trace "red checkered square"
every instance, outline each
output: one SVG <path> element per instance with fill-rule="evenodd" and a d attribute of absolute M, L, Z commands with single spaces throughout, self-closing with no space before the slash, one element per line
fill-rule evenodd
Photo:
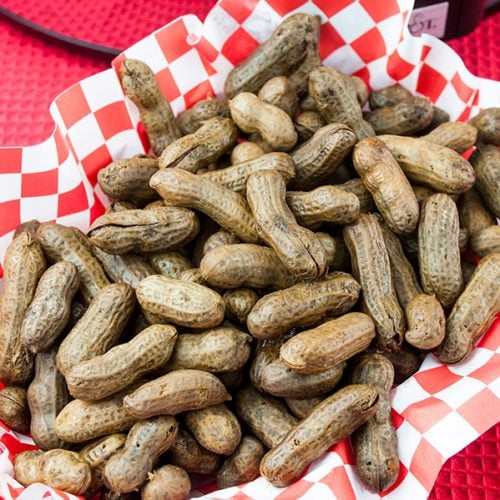
<path fill-rule="evenodd" d="M 234 65 L 236 65 L 243 60 L 257 48 L 259 44 L 256 40 L 247 33 L 244 29 L 240 27 L 228 38 L 222 48 L 222 54 Z"/>
<path fill-rule="evenodd" d="M 94 112 L 95 116 L 98 121 L 105 140 L 108 140 L 116 134 L 124 130 L 132 129 L 133 125 L 124 101 L 119 101 L 104 107 Z"/>
<path fill-rule="evenodd" d="M 223 8 L 231 17 L 241 24 L 245 21 L 254 10 L 259 0 L 247 0 L 243 2 L 235 2 L 231 0 L 220 0 L 219 6 Z"/>
<path fill-rule="evenodd" d="M 89 206 L 86 191 L 83 182 L 80 182 L 77 187 L 69 191 L 59 195 L 58 204 L 57 217 L 61 217 L 82 211 L 89 208 Z"/>
<path fill-rule="evenodd" d="M 469 374 L 469 377 L 479 380 L 486 384 L 490 384 L 497 380 L 499 376 L 500 372 L 500 355 L 495 353 L 488 363 L 475 370 Z"/>
<path fill-rule="evenodd" d="M 214 91 L 209 81 L 206 81 L 201 83 L 191 90 L 185 94 L 184 98 L 186 104 L 186 108 L 190 108 L 192 106 L 197 102 L 208 97 L 215 95 Z"/>
<path fill-rule="evenodd" d="M 58 192 L 58 172 L 57 168 L 43 172 L 22 174 L 22 182 L 21 195 L 23 198 L 41 196 L 54 194 Z"/>
<path fill-rule="evenodd" d="M 399 428 L 404 421 L 404 418 L 397 412 L 393 409 L 391 411 L 391 418 L 394 426 L 396 430 Z"/>
<path fill-rule="evenodd" d="M 430 429 L 434 424 L 453 411 L 447 404 L 436 398 L 432 397 L 421 401 L 417 402 L 409 406 L 401 415 L 420 433 L 423 433 Z"/>
<path fill-rule="evenodd" d="M 325 59 L 332 53 L 340 47 L 345 45 L 345 41 L 343 39 L 340 35 L 331 24 L 327 23 L 322 24 L 320 29 L 319 50 L 320 55 L 321 59 Z"/>
<path fill-rule="evenodd" d="M 208 40 L 204 37 L 202 37 L 197 44 L 196 47 L 199 52 L 201 57 L 205 60 L 209 62 L 214 62 L 217 57 L 219 53 Z"/>
<path fill-rule="evenodd" d="M 0 202 L 0 235 L 4 235 L 14 230 L 21 223 L 20 216 L 20 200 L 17 199 L 4 202 Z"/>
<path fill-rule="evenodd" d="M 178 98 L 181 94 L 176 84 L 171 72 L 169 68 L 165 68 L 156 74 L 156 78 L 163 95 L 170 102 Z"/>
<path fill-rule="evenodd" d="M 329 473 L 320 480 L 320 482 L 326 484 L 333 491 L 342 492 L 342 500 L 356 500 L 356 496 L 351 484 L 350 480 L 345 469 L 342 465 L 341 467 L 336 467 Z"/>
<path fill-rule="evenodd" d="M 471 112 L 471 107 L 466 107 L 461 114 L 457 117 L 457 121 L 464 121 L 464 122 L 469 120 Z"/>
<path fill-rule="evenodd" d="M 324 13 L 327 17 L 331 17 L 353 3 L 352 0 L 334 0 L 336 1 L 328 0 L 313 0 L 313 3 L 319 7 Z"/>
<path fill-rule="evenodd" d="M 384 20 L 400 12 L 400 9 L 397 0 L 386 0 L 382 1 L 364 0 L 360 0 L 360 3 L 376 23 Z"/>
<path fill-rule="evenodd" d="M 451 372 L 446 365 L 444 365 L 415 374 L 415 378 L 424 389 L 431 394 L 435 394 L 440 391 L 450 386 L 462 378 L 458 375 Z"/>
<path fill-rule="evenodd" d="M 389 76 L 393 79 L 397 81 L 401 80 L 409 75 L 416 67 L 402 58 L 396 50 L 394 53 L 389 56 L 387 64 L 387 72 Z"/>
<path fill-rule="evenodd" d="M 386 54 L 386 49 L 385 42 L 378 28 L 374 27 L 363 35 L 350 44 L 364 62 L 367 63 L 378 59 Z"/>
<path fill-rule="evenodd" d="M 434 482 L 438 472 L 445 461 L 439 452 L 424 438 L 422 438 L 414 454 L 410 467 L 412 473 L 426 489 L 430 491 Z"/>
<path fill-rule="evenodd" d="M 97 175 L 98 171 L 108 165 L 112 162 L 112 158 L 106 146 L 107 145 L 102 145 L 89 155 L 81 160 L 82 166 L 91 185 L 94 186 L 97 184 Z"/>
<path fill-rule="evenodd" d="M 284 16 L 290 12 L 297 9 L 306 3 L 307 3 L 307 0 L 266 0 L 269 5 L 281 16 Z"/>
<path fill-rule="evenodd" d="M 0 152 L 1 153 L 0 160 L 0 175 L 5 174 L 20 173 L 22 169 L 22 148 L 2 148 Z"/>
<path fill-rule="evenodd" d="M 183 20 L 178 20 L 167 27 L 159 31 L 155 36 L 161 49 L 167 60 L 170 64 L 172 62 L 193 48 L 187 43 L 188 33 L 185 24 Z M 174 39 L 176 43 L 172 43 Z"/>
<path fill-rule="evenodd" d="M 421 68 L 418 79 L 417 86 L 417 92 L 428 97 L 433 103 L 437 101 L 444 89 L 448 81 L 436 70 L 432 67 L 424 63 Z"/>
<path fill-rule="evenodd" d="M 458 72 L 452 77 L 451 83 L 460 98 L 464 103 L 468 102 L 475 90 L 473 89 L 463 81 Z"/>
<path fill-rule="evenodd" d="M 294 500 L 300 498 L 305 494 L 306 494 L 313 484 L 309 481 L 301 479 L 291 485 L 284 491 L 275 497 L 275 500 Z"/>
<path fill-rule="evenodd" d="M 90 108 L 88 104 L 80 84 L 76 84 L 68 89 L 57 98 L 56 101 L 60 114 L 64 122 L 65 127 L 68 129 L 78 122 L 80 120 L 91 112 Z"/>
<path fill-rule="evenodd" d="M 458 413 L 467 420 L 470 425 L 478 432 L 483 433 L 498 422 L 498 415 L 500 415 L 500 400 L 490 389 L 486 388 L 471 398 L 465 403 L 457 409 Z"/>
<path fill-rule="evenodd" d="M 94 203 L 90 208 L 90 219 L 89 223 L 91 223 L 105 212 L 105 207 L 97 197 L 94 197 Z"/>

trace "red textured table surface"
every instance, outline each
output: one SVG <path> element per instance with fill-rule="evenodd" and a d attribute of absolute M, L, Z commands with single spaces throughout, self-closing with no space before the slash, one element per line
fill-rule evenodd
<path fill-rule="evenodd" d="M 48 111 L 51 100 L 68 86 L 96 72 L 109 67 L 111 56 L 102 55 L 69 46 L 34 33 L 0 17 L 0 65 L 2 72 L 0 83 L 0 145 L 25 145 L 37 143 L 48 137 L 52 129 L 52 121 Z M 65 0 L 2 0 L 2 5 L 35 22 L 67 35 L 116 48 L 125 48 L 157 28 L 182 14 L 195 13 L 203 20 L 215 0 L 158 0 L 154 2 L 147 0 L 109 0 L 105 2 L 69 2 Z M 498 481 L 499 476 L 498 463 L 500 443 L 500 425 L 497 425 L 444 464 L 429 498 L 436 499 L 493 499 L 499 496 Z M 451 41 L 450 45 L 459 53 L 472 73 L 487 78 L 500 79 L 500 12 L 485 19 L 473 33 L 461 39 Z"/>

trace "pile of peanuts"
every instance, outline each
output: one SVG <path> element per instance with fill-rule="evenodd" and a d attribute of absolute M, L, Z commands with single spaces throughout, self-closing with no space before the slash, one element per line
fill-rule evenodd
<path fill-rule="evenodd" d="M 101 490 L 105 499 L 130 498 L 139 493 L 142 499 L 182 499 L 190 495 L 190 474 L 216 475 L 219 488 L 242 484 L 261 475 L 277 487 L 287 486 L 334 444 L 350 435 L 360 479 L 372 490 L 383 491 L 393 484 L 399 473 L 396 433 L 390 417 L 390 388 L 416 372 L 426 352 L 434 352 L 444 364 L 464 360 L 500 309 L 500 174 L 500 108 L 485 109 L 469 123 L 451 123 L 446 113 L 397 85 L 370 93 L 361 80 L 322 65 L 318 53 L 319 17 L 298 13 L 286 19 L 263 45 L 229 73 L 225 86 L 226 99 L 207 98 L 175 118 L 149 67 L 137 60 L 124 60 L 119 71 L 124 91 L 138 109 L 156 158 L 145 154 L 114 162 L 98 173 L 99 185 L 112 201 L 110 209 L 93 223 L 88 234 L 51 222 L 30 221 L 19 226 L 6 253 L 0 313 L 0 377 L 8 386 L 0 392 L 0 418 L 13 430 L 30 433 L 40 450 L 17 454 L 14 473 L 23 486 L 38 482 L 73 493 L 90 496 Z M 469 247 L 481 260 L 476 268 L 463 257 Z M 459 154 L 476 145 L 469 162 Z"/>

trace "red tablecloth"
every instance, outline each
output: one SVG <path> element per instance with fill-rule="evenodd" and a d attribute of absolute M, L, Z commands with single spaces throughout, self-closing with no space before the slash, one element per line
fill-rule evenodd
<path fill-rule="evenodd" d="M 0 145 L 26 145 L 39 142 L 48 137 L 53 125 L 48 111 L 51 100 L 65 88 L 85 77 L 108 67 L 111 57 L 72 47 L 34 33 L 0 17 L 0 65 L 2 72 L 0 83 Z M 154 2 L 147 0 L 109 0 L 105 2 L 70 2 L 66 0 L 2 0 L 2 5 L 35 22 L 67 35 L 116 48 L 125 48 L 150 32 L 182 14 L 193 13 L 203 19 L 215 0 L 158 0 Z M 500 425 L 498 425 L 445 463 L 429 498 L 448 499 L 498 499 L 498 462 L 500 442 Z M 500 12 L 485 19 L 473 33 L 461 39 L 451 41 L 450 45 L 459 53 L 473 74 L 500 80 Z"/>

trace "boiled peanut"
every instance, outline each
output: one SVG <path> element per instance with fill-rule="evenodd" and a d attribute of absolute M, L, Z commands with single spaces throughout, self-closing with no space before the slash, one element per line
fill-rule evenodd
<path fill-rule="evenodd" d="M 172 251 L 168 252 L 148 253 L 147 258 L 149 262 L 155 270 L 156 272 L 168 277 L 178 279 L 182 273 L 184 271 L 191 268 L 192 264 L 189 259 L 177 251 Z"/>
<path fill-rule="evenodd" d="M 475 343 L 486 330 L 496 314 L 500 311 L 500 289 L 498 285 L 500 278 L 500 253 L 494 253 L 483 258 L 480 262 L 461 295 L 455 303 L 451 312 L 446 321 L 446 336 L 443 344 L 439 352 L 439 359 L 445 363 L 454 363 L 462 361 L 469 355 Z"/>
<path fill-rule="evenodd" d="M 375 133 L 371 125 L 363 119 L 361 107 L 357 99 L 356 91 L 347 81 L 344 75 L 332 67 L 321 66 L 312 70 L 309 76 L 308 91 L 314 100 L 316 108 L 323 117 L 327 123 L 343 123 L 350 127 L 355 133 L 359 140 L 375 135 Z"/>
<path fill-rule="evenodd" d="M 179 467 L 168 464 L 158 468 L 148 475 L 148 481 L 141 487 L 141 500 L 185 500 L 188 496 L 191 489 L 191 482 L 189 476 L 185 470 Z"/>
<path fill-rule="evenodd" d="M 377 134 L 413 135 L 424 129 L 431 123 L 433 116 L 433 108 L 428 98 L 411 96 L 393 105 L 379 108 L 365 114 L 364 118 L 373 128 Z"/>
<path fill-rule="evenodd" d="M 116 346 L 105 353 L 74 365 L 66 374 L 66 379 L 69 391 L 73 397 L 83 400 L 92 401 L 102 399 L 127 387 L 147 373 L 151 372 L 166 363 L 174 348 L 177 337 L 177 333 L 174 327 L 166 325 L 152 325 L 144 330 L 127 343 Z"/>
<path fill-rule="evenodd" d="M 308 192 L 296 191 L 288 191 L 286 195 L 286 202 L 299 223 L 305 227 L 313 229 L 324 222 L 335 224 L 347 224 L 352 222 L 358 217 L 360 203 L 358 198 L 354 194 L 346 192 L 334 186 L 322 186 Z"/>
<path fill-rule="evenodd" d="M 6 251 L 3 266 L 4 277 L 3 292 L 0 298 L 0 378 L 9 385 L 17 385 L 26 386 L 31 380 L 33 373 L 33 356 L 21 341 L 22 323 L 26 312 L 35 294 L 38 281 L 45 269 L 45 261 L 40 244 L 33 236 L 23 231 L 19 236 L 12 240 Z"/>
<path fill-rule="evenodd" d="M 21 328 L 21 341 L 33 354 L 50 348 L 67 324 L 70 314 L 72 300 L 79 287 L 80 281 L 76 266 L 70 262 L 61 261 L 48 268 L 40 279 L 32 302 L 26 312 Z"/>
<path fill-rule="evenodd" d="M 57 370 L 56 361 L 56 350 L 38 353 L 35 359 L 35 376 L 28 389 L 27 394 L 27 399 L 31 414 L 30 432 L 34 441 L 39 448 L 46 450 L 66 447 L 65 442 L 56 434 L 55 427 L 55 421 L 57 416 L 69 401 L 69 395 L 64 378 L 61 373 Z"/>
<path fill-rule="evenodd" d="M 362 309 L 372 317 L 375 324 L 378 347 L 384 351 L 397 351 L 402 343 L 405 328 L 403 312 L 398 302 L 391 275 L 390 261 L 379 224 L 374 216 L 362 213 L 355 223 L 344 227 L 343 234 L 351 259 L 353 274 L 362 287 Z"/>
<path fill-rule="evenodd" d="M 185 424 L 199 443 L 206 449 L 215 453 L 225 455 L 231 455 L 239 444 L 241 440 L 241 428 L 235 415 L 223 404 L 219 404 L 198 410 L 187 412 L 185 416 Z"/>
<path fill-rule="evenodd" d="M 27 221 L 18 225 L 13 235 L 13 239 L 17 237 L 21 234 L 23 233 L 27 233 L 31 235 L 33 237 L 35 237 L 40 224 L 39 220 L 33 219 L 28 221 Z"/>
<path fill-rule="evenodd" d="M 241 324 L 246 324 L 248 315 L 257 301 L 258 301 L 258 296 L 255 291 L 248 288 L 238 288 L 233 290 L 229 290 L 224 293 L 223 298 L 225 303 L 226 315 L 229 319 L 234 320 Z"/>
<path fill-rule="evenodd" d="M 103 354 L 113 346 L 121 334 L 135 307 L 135 298 L 133 290 L 128 284 L 113 284 L 105 287 L 97 294 L 82 317 L 61 343 L 57 355 L 57 367 L 65 376 L 72 367 L 78 363 Z"/>
<path fill-rule="evenodd" d="M 257 224 L 257 230 L 262 239 L 272 247 L 287 269 L 297 278 L 308 279 L 314 279 L 324 274 L 326 269 L 326 257 L 324 249 L 316 235 L 311 231 L 298 225 L 294 216 L 286 204 L 285 198 L 286 192 L 285 182 L 279 172 L 270 170 L 251 173 L 247 183 L 247 198 Z"/>
<path fill-rule="evenodd" d="M 124 406 L 128 413 L 138 418 L 148 418 L 157 414 L 174 415 L 182 412 L 206 408 L 231 399 L 224 386 L 214 375 L 204 371 L 183 369 L 172 371 L 165 375 L 143 385 L 129 395 L 124 398 Z"/>
<path fill-rule="evenodd" d="M 217 474 L 217 484 L 219 488 L 227 488 L 251 481 L 255 479 L 259 476 L 259 468 L 260 462 L 265 452 L 263 446 L 256 438 L 249 436 L 243 436 L 239 445 L 232 455 L 226 459 Z"/>
<path fill-rule="evenodd" d="M 243 241 L 254 243 L 258 242 L 259 238 L 252 215 L 245 200 L 242 195 L 222 186 L 211 180 L 200 175 L 195 175 L 181 169 L 163 169 L 151 178 L 151 186 L 167 201 L 178 206 L 193 208 L 203 212 L 225 229 L 233 233 Z"/>
<path fill-rule="evenodd" d="M 41 244 L 45 253 L 50 260 L 55 262 L 63 260 L 73 263 L 77 267 L 80 278 L 80 290 L 86 303 L 89 303 L 94 296 L 104 287 L 110 283 L 104 272 L 103 268 L 92 253 L 90 244 L 87 238 L 76 229 L 67 227 L 50 222 L 45 222 L 40 225 L 37 233 L 37 237 Z"/>
<path fill-rule="evenodd" d="M 291 154 L 293 160 L 295 164 L 295 177 L 290 185 L 293 189 L 304 190 L 310 189 L 319 185 L 324 181 L 326 177 L 332 174 L 349 152 L 356 141 L 356 137 L 354 133 L 348 126 L 337 123 L 332 123 L 318 129 L 310 139 L 295 149 Z"/>
<path fill-rule="evenodd" d="M 233 146 L 238 136 L 238 132 L 237 128 L 231 119 L 217 116 L 209 119 L 198 129 L 193 133 L 180 138 L 168 145 L 163 151 L 160 158 L 159 163 L 160 168 L 175 167 L 195 173 L 199 170 L 209 165 L 220 157 Z"/>
<path fill-rule="evenodd" d="M 500 107 L 491 107 L 483 110 L 469 122 L 478 130 L 478 140 L 484 143 L 500 146 Z"/>
<path fill-rule="evenodd" d="M 402 101 L 412 96 L 410 92 L 399 84 L 394 85 L 390 86 L 374 91 L 370 94 L 369 101 L 370 107 L 372 110 L 389 106 L 393 106 Z"/>
<path fill-rule="evenodd" d="M 231 153 L 231 163 L 233 166 L 235 165 L 253 160 L 265 154 L 262 148 L 257 144 L 249 141 L 245 141 L 238 144 L 234 147 Z"/>
<path fill-rule="evenodd" d="M 123 446 L 126 440 L 126 435 L 122 434 L 111 434 L 89 444 L 79 451 L 80 456 L 87 462 L 92 470 L 103 464 L 117 451 Z"/>
<path fill-rule="evenodd" d="M 97 179 L 102 191 L 113 200 L 123 200 L 136 202 L 139 206 L 157 199 L 158 195 L 149 185 L 149 179 L 158 169 L 158 160 L 145 156 L 137 156 L 132 158 L 113 162 L 98 172 Z"/>
<path fill-rule="evenodd" d="M 277 76 L 267 81 L 261 88 L 258 93 L 259 99 L 266 103 L 270 104 L 279 108 L 286 112 L 289 116 L 293 118 L 298 108 L 298 99 L 293 85 L 287 77 L 283 76 Z"/>
<path fill-rule="evenodd" d="M 446 122 L 441 124 L 425 135 L 421 136 L 421 138 L 433 143 L 447 147 L 454 150 L 459 153 L 462 153 L 475 144 L 477 136 L 477 129 L 468 123 L 462 122 Z"/>
<path fill-rule="evenodd" d="M 145 311 L 157 315 L 164 320 L 182 326 L 197 328 L 208 328 L 216 326 L 223 321 L 225 308 L 223 299 L 217 292 L 205 286 L 194 283 L 185 282 L 160 275 L 153 275 L 141 281 L 136 290 L 138 302 Z"/>
<path fill-rule="evenodd" d="M 367 348 L 375 335 L 375 324 L 369 316 L 363 313 L 353 312 L 341 316 L 336 319 L 328 321 L 313 329 L 304 331 L 293 337 L 283 344 L 280 349 L 280 359 L 290 368 L 302 374 L 314 374 L 322 372 L 341 363 Z"/>
<path fill-rule="evenodd" d="M 27 400 L 26 389 L 22 387 L 6 387 L 0 391 L 0 419 L 12 430 L 25 434 L 29 432 L 30 426 L 30 413 Z"/>
<path fill-rule="evenodd" d="M 301 399 L 285 398 L 286 403 L 293 415 L 301 420 L 305 418 L 310 415 L 314 408 L 324 399 L 324 395 L 305 399 Z"/>
<path fill-rule="evenodd" d="M 35 483 L 43 483 L 47 486 L 65 491 L 77 495 L 85 493 L 89 487 L 91 482 L 91 473 L 89 465 L 76 452 L 59 449 L 55 449 L 45 452 L 22 452 L 17 455 L 15 459 L 14 472 L 15 478 L 25 486 Z"/>
<path fill-rule="evenodd" d="M 338 272 L 328 275 L 324 279 L 310 283 L 300 283 L 284 290 L 277 291 L 266 295 L 257 302 L 250 313 L 247 320 L 247 327 L 252 335 L 261 339 L 276 337 L 284 333 L 293 327 L 308 326 L 319 323 L 326 315 L 341 315 L 351 309 L 358 299 L 361 287 L 351 276 L 345 273 Z"/>
<path fill-rule="evenodd" d="M 488 145 L 478 144 L 476 150 L 470 160 L 475 170 L 477 180 L 476 184 L 477 188 L 485 202 L 495 215 L 496 217 L 500 217 L 500 178 L 498 165 L 500 164 L 500 149 L 492 145 Z M 499 118 L 499 129 L 500 127 L 500 116 Z"/>
<path fill-rule="evenodd" d="M 404 344 L 398 352 L 392 352 L 384 353 L 384 356 L 388 358 L 393 365 L 395 372 L 395 383 L 400 384 L 409 378 L 418 371 L 422 363 L 422 359 L 412 350 Z"/>
<path fill-rule="evenodd" d="M 262 155 L 255 159 L 245 162 L 240 163 L 234 166 L 201 174 L 201 176 L 227 188 L 245 195 L 247 179 L 252 172 L 263 170 L 276 170 L 280 172 L 286 182 L 290 181 L 295 175 L 295 168 L 293 159 L 287 153 L 270 153 Z"/>
<path fill-rule="evenodd" d="M 475 174 L 471 164 L 456 152 L 443 146 L 419 138 L 403 137 L 392 135 L 383 135 L 379 137 L 386 145 L 403 170 L 409 180 L 417 184 L 423 185 L 444 193 L 451 194 L 462 193 L 471 188 L 475 181 Z"/>
<path fill-rule="evenodd" d="M 421 294 L 412 298 L 405 307 L 405 311 L 408 328 L 405 334 L 405 339 L 407 343 L 421 350 L 430 350 L 439 346 L 442 342 L 445 336 L 445 315 L 441 305 L 434 295 Z"/>
<path fill-rule="evenodd" d="M 244 366 L 251 354 L 251 337 L 233 327 L 224 326 L 200 333 L 179 335 L 173 352 L 168 364 L 169 370 L 184 369 L 190 369 L 201 370 L 216 373 L 222 373 L 237 370 Z"/>
<path fill-rule="evenodd" d="M 109 458 L 104 469 L 104 482 L 111 489 L 119 493 L 127 493 L 135 490 L 145 482 L 156 461 L 175 441 L 178 431 L 178 425 L 173 417 L 161 416 L 138 422 L 130 429 L 123 447 Z"/>
<path fill-rule="evenodd" d="M 474 187 L 462 195 L 459 207 L 459 214 L 460 226 L 465 228 L 471 237 L 475 233 L 496 223 L 495 217 L 485 205 L 480 195 L 476 189 Z"/>
<path fill-rule="evenodd" d="M 321 456 L 333 445 L 346 437 L 375 414 L 379 397 L 377 389 L 369 385 L 348 385 L 317 405 L 310 415 L 300 422 L 288 432 L 282 441 L 268 452 L 263 458 L 260 465 L 260 471 L 263 477 L 277 487 L 286 486 L 295 480 L 309 464 Z"/>
<path fill-rule="evenodd" d="M 341 184 L 334 186 L 336 187 L 350 193 L 355 194 L 358 198 L 360 202 L 360 213 L 367 213 L 375 209 L 375 206 L 373 198 L 361 179 L 353 179 Z"/>
<path fill-rule="evenodd" d="M 193 133 L 203 125 L 210 119 L 217 116 L 220 117 L 230 117 L 228 100 L 209 97 L 200 101 L 199 101 L 190 108 L 180 113 L 177 118 L 177 122 L 181 131 L 185 135 Z"/>
<path fill-rule="evenodd" d="M 444 194 L 439 193 L 431 196 L 424 202 L 418 232 L 418 249 L 420 277 L 423 290 L 429 294 L 434 294 L 446 310 L 451 307 L 463 289 L 463 281 L 460 262 L 460 252 L 458 240 L 459 224 L 457 207 L 451 198 Z"/>
<path fill-rule="evenodd" d="M 470 245 L 473 252 L 479 257 L 483 257 L 489 254 L 500 252 L 500 225 L 492 225 L 473 234 L 470 240 Z"/>
<path fill-rule="evenodd" d="M 250 430 L 266 447 L 271 448 L 277 445 L 284 437 L 297 423 L 297 419 L 288 412 L 286 406 L 282 404 L 279 400 L 261 394 L 255 390 L 252 386 L 249 385 L 237 390 L 235 397 L 235 411 L 240 420 L 246 424 Z"/>
<path fill-rule="evenodd" d="M 375 415 L 353 432 L 351 439 L 356 457 L 356 469 L 364 484 L 371 489 L 379 492 L 384 491 L 396 481 L 399 473 L 399 463 L 396 430 L 391 418 L 391 405 L 389 393 L 394 381 L 394 370 L 390 360 L 379 354 L 366 354 L 359 359 L 354 368 L 351 378 L 352 384 L 369 384 L 378 390 L 379 397 Z"/>
<path fill-rule="evenodd" d="M 301 142 L 306 141 L 312 137 L 319 129 L 325 126 L 325 122 L 319 113 L 315 111 L 305 111 L 300 114 L 294 121 L 294 125 L 298 135 L 298 140 Z"/>
<path fill-rule="evenodd" d="M 148 135 L 153 152 L 159 156 L 168 144 L 172 142 L 181 135 L 169 103 L 162 94 L 151 68 L 141 61 L 132 59 L 128 59 L 122 62 L 120 69 L 120 77 L 123 89 L 128 98 L 138 107 L 141 120 Z"/>
<path fill-rule="evenodd" d="M 287 113 L 278 107 L 265 102 L 249 92 L 243 92 L 230 99 L 229 104 L 232 118 L 238 127 L 243 131 L 247 133 L 258 132 L 264 140 L 276 151 L 288 151 L 294 147 L 298 137 L 290 117 Z"/>

